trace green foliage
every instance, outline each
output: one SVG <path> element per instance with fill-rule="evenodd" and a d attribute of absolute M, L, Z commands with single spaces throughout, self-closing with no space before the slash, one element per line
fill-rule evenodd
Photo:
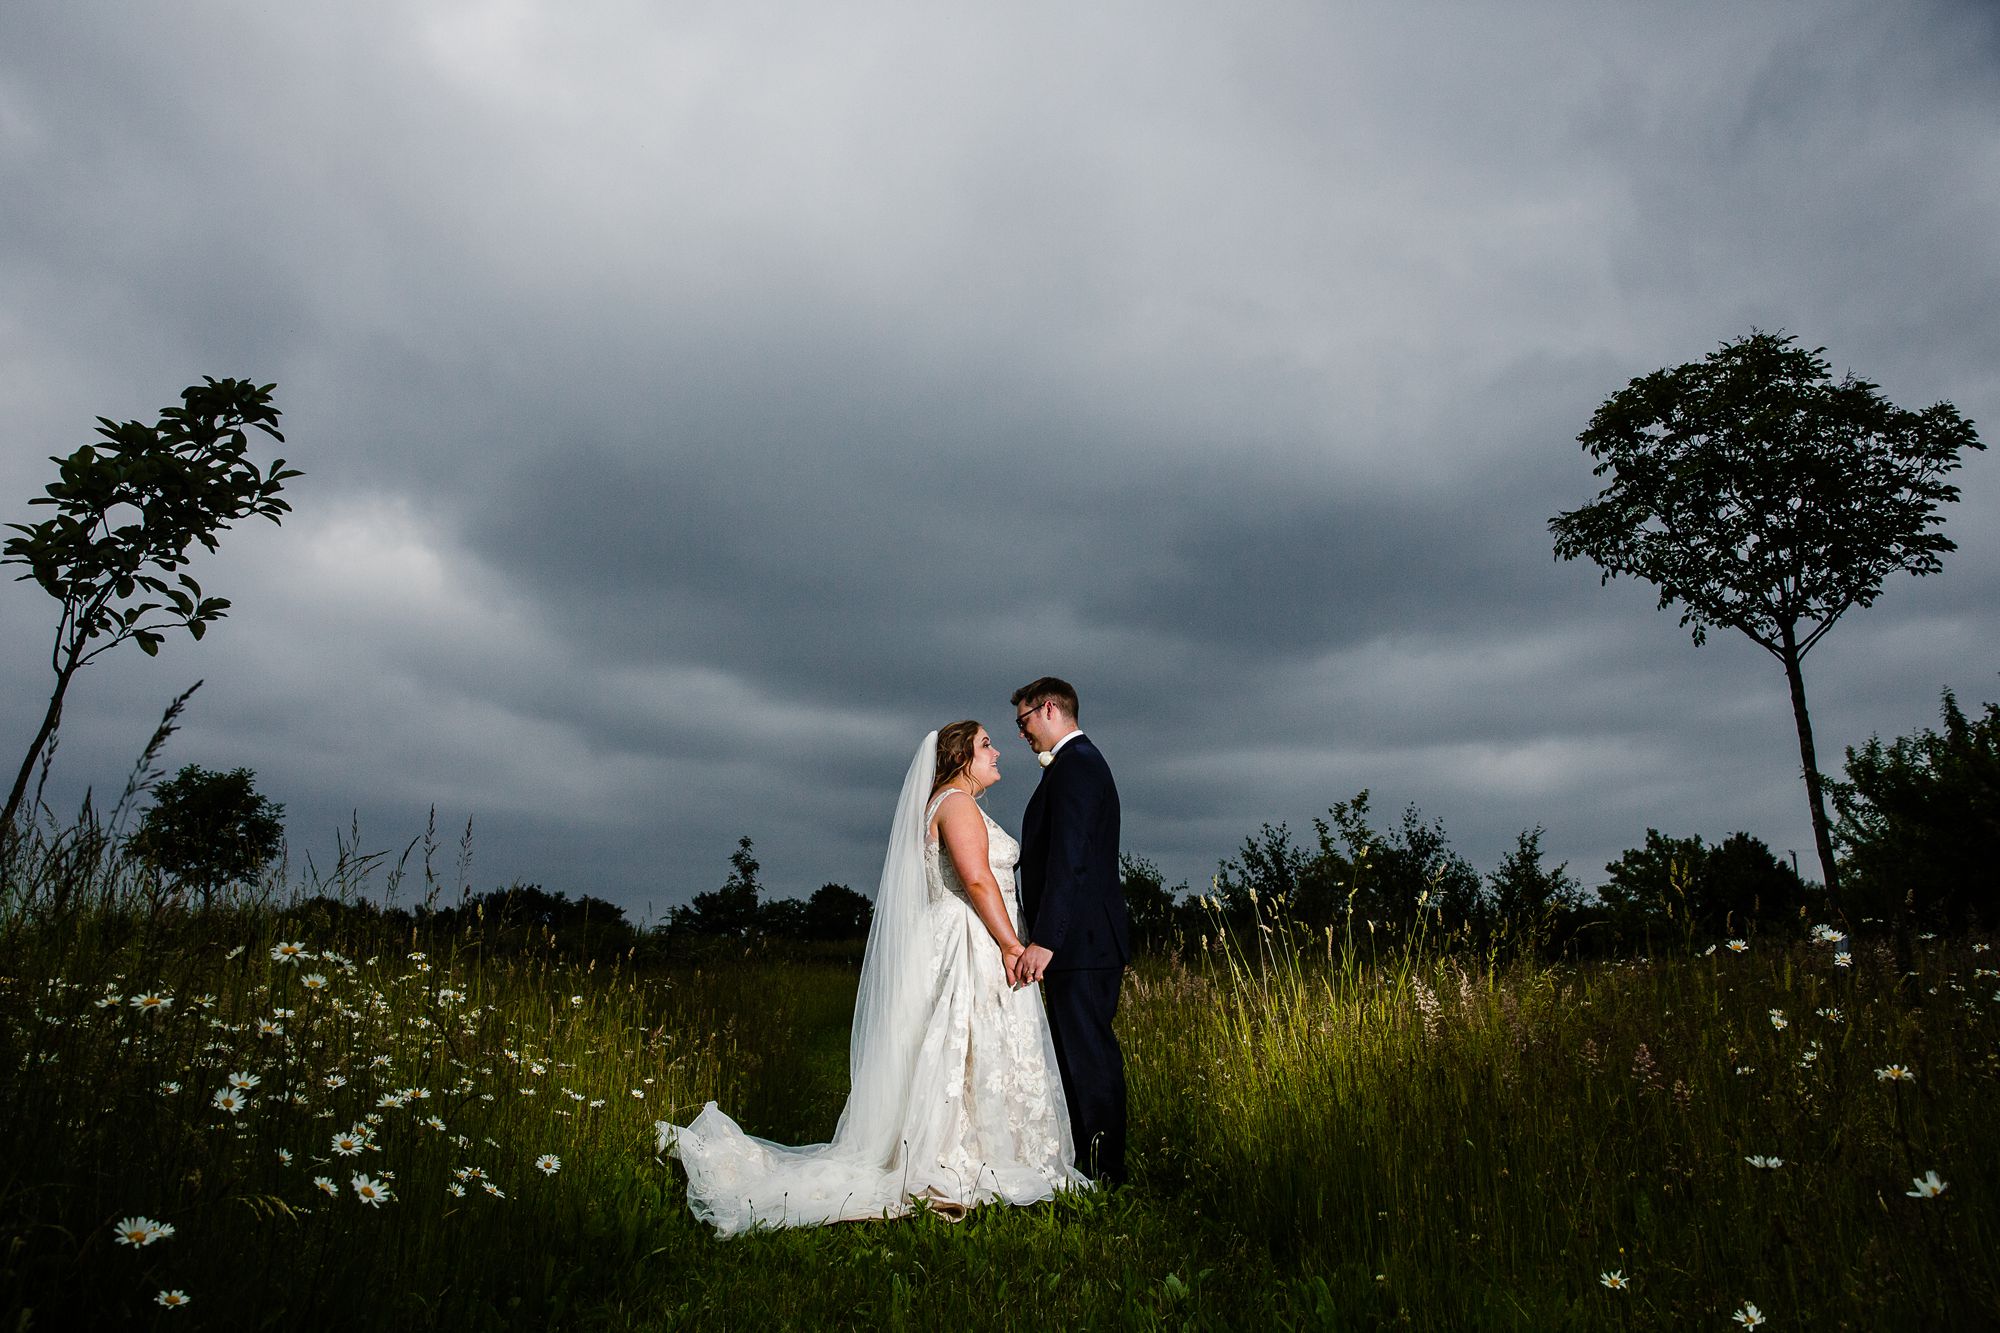
<path fill-rule="evenodd" d="M 1568 872 L 1566 863 L 1551 868 L 1544 865 L 1541 842 L 1546 830 L 1540 826 L 1519 833 L 1515 849 L 1504 857 L 1499 867 L 1488 876 L 1494 921 L 1512 932 L 1515 944 L 1533 955 L 1554 935 L 1563 918 L 1584 908 L 1587 899 L 1580 884 Z"/>
<path fill-rule="evenodd" d="M 1171 946 L 1186 884 L 1169 889 L 1156 865 L 1148 860 L 1128 854 L 1120 858 L 1121 887 L 1135 949 L 1164 950 Z"/>
<path fill-rule="evenodd" d="M 785 939 L 804 939 L 806 930 L 807 901 L 794 898 L 784 898 L 761 903 L 754 917 L 754 931 L 757 935 Z"/>
<path fill-rule="evenodd" d="M 1478 872 L 1450 848 L 1441 820 L 1426 820 L 1414 804 L 1407 806 L 1398 825 L 1384 834 L 1369 825 L 1370 792 L 1364 790 L 1314 820 L 1316 845 L 1308 849 L 1295 844 L 1286 826 L 1265 824 L 1256 837 L 1246 840 L 1236 859 L 1221 863 L 1215 883 L 1218 897 L 1233 920 L 1246 921 L 1274 911 L 1312 928 L 1345 927 L 1357 919 L 1382 929 L 1409 930 L 1419 925 L 1442 934 L 1471 936 L 1491 926 L 1490 904 Z"/>
<path fill-rule="evenodd" d="M 1846 968 L 1823 946 L 1767 946 L 1646 964 L 1496 967 L 1404 943 L 1373 961 L 1257 930 L 1249 959 L 1222 917 L 1193 961 L 1147 959 L 1129 975 L 1119 1019 L 1131 1090 L 1134 1187 L 1026 1208 L 987 1207 L 955 1227 L 931 1216 L 714 1241 L 688 1213 L 677 1166 L 655 1159 L 653 1121 L 687 1118 L 714 1097 L 754 1133 L 792 1143 L 824 1140 L 844 1096 L 852 967 L 743 959 L 639 971 L 510 934 L 557 922 L 578 903 L 517 885 L 462 919 L 324 899 L 282 907 L 149 912 L 138 890 L 64 915 L 39 910 L 9 937 L 0 999 L 0 1245 L 0 1326 L 111 1327 L 156 1317 L 159 1291 L 187 1291 L 197 1319 L 301 1328 L 580 1329 L 951 1327 L 1554 1329 L 1722 1326 L 1746 1298 L 1789 1327 L 1985 1327 L 2000 1318 L 2000 1288 L 1985 1257 L 2000 1246 L 2000 1124 L 1988 1112 L 2000 1071 L 1984 941 L 1934 940 L 1915 952 L 1909 988 L 1887 950 L 1856 948 Z M 172 1224 L 175 1234 L 142 1247 L 116 1243 L 113 1225 L 136 1215 Z M 257 1079 L 236 1113 L 214 1102 L 233 1073 Z M 379 1208 L 363 1203 L 351 1177 L 362 1172 L 391 1191 Z M 1538 841 L 1527 833 L 1516 850 L 1543 881 Z M 367 1145 L 348 1157 L 331 1140 L 353 1126 Z M 1948 1188 L 1933 1198 L 1912 1186 L 1933 1170 Z"/>
<path fill-rule="evenodd" d="M 667 978 L 639 979 L 626 969 L 573 967 L 544 949 L 508 955 L 477 934 L 443 954 L 417 949 L 359 915 L 357 933 L 294 934 L 294 921 L 271 911 L 218 910 L 146 920 L 95 914 L 24 934 L 0 992 L 0 1059 L 43 1071 L 0 1088 L 0 1114 L 9 1126 L 0 1175 L 0 1318 L 9 1327 L 125 1327 L 150 1318 L 159 1291 L 187 1291 L 198 1325 L 254 1309 L 256 1326 L 494 1328 L 563 1320 L 612 1267 L 632 1272 L 660 1242 L 667 1177 L 653 1161 L 653 1121 L 730 1089 L 721 1072 L 735 1035 L 762 1042 L 754 1014 L 729 1024 Z M 112 1223 L 136 1215 L 172 1224 L 174 1235 L 141 1247 L 112 1243 Z M 357 1174 L 387 1186 L 386 1203 L 363 1203 Z M 247 1076 L 239 1110 L 215 1101 Z M 357 1153 L 335 1146 L 336 1133 L 360 1140 Z"/>
<path fill-rule="evenodd" d="M 1259 904 L 1290 904 L 1301 921 L 1318 922 L 1328 902 L 1325 891 L 1346 863 L 1323 844 L 1318 855 L 1295 844 L 1287 824 L 1264 824 L 1256 835 L 1246 838 L 1234 859 L 1221 862 L 1213 885 L 1225 911 L 1236 920 L 1254 919 Z"/>
<path fill-rule="evenodd" d="M 688 906 L 675 909 L 669 920 L 670 929 L 677 933 L 743 939 L 751 935 L 758 923 L 761 887 L 758 877 L 760 866 L 754 855 L 752 839 L 744 835 L 730 857 L 731 873 L 721 888 L 694 895 Z"/>
<path fill-rule="evenodd" d="M 1791 336 L 1757 333 L 1725 344 L 1705 359 L 1638 378 L 1601 405 L 1579 439 L 1610 481 L 1594 503 L 1550 520 L 1559 557 L 1588 556 L 1603 568 L 1603 580 L 1632 575 L 1657 585 L 1661 610 L 1677 602 L 1698 643 L 1712 624 L 1736 629 L 1777 655 L 1784 627 L 1806 625 L 1797 647 L 1802 654 L 1850 607 L 1871 605 L 1890 572 L 1935 573 L 1953 544 L 1938 532 L 1940 506 L 1958 498 L 1957 488 L 1944 482 L 1964 449 L 1984 449 L 1971 424 L 1946 402 L 1916 412 L 1896 407 L 1851 374 L 1835 383 L 1820 349 L 1802 350 Z"/>
<path fill-rule="evenodd" d="M 1942 697 L 1942 728 L 1898 739 L 1886 747 L 1878 737 L 1846 752 L 1847 781 L 1833 786 L 1848 879 L 1842 894 L 1850 917 L 1872 916 L 1933 929 L 2000 926 L 2000 706 L 1989 703 L 1980 717 L 1968 718 L 1948 689 Z"/>
<path fill-rule="evenodd" d="M 823 885 L 806 900 L 802 916 L 800 935 L 807 940 L 824 942 L 866 939 L 872 920 L 873 904 L 867 897 L 842 884 L 829 882 Z"/>
<path fill-rule="evenodd" d="M 1405 809 L 1400 827 L 1378 842 L 1371 866 L 1373 873 L 1364 884 L 1364 895 L 1373 895 L 1386 914 L 1407 901 L 1411 918 L 1421 918 L 1427 911 L 1442 921 L 1472 929 L 1483 927 L 1491 917 L 1481 877 L 1465 858 L 1451 850 L 1441 820 L 1425 821 L 1413 804 Z"/>
<path fill-rule="evenodd" d="M 1372 825 L 1367 790 L 1314 821 L 1315 844 L 1302 846 L 1284 825 L 1265 824 L 1217 873 L 1214 910 L 1239 932 L 1262 923 L 1299 938 L 1323 938 L 1329 951 L 1374 957 L 1412 942 L 1498 957 L 1630 956 L 1669 942 L 1691 945 L 1755 931 L 1792 939 L 1802 930 L 1801 912 L 1814 902 L 1807 885 L 1758 838 L 1738 832 L 1711 847 L 1699 836 L 1676 839 L 1648 829 L 1645 843 L 1606 866 L 1607 880 L 1592 894 L 1563 865 L 1546 865 L 1542 827 L 1520 831 L 1515 846 L 1484 878 L 1451 848 L 1443 823 L 1407 806 L 1397 826 L 1385 832 Z M 1170 928 L 1146 944 L 1159 953 L 1212 934 L 1202 900 L 1172 906 Z M 1153 891 L 1127 869 L 1127 896 Z"/>
<path fill-rule="evenodd" d="M 246 457 L 250 429 L 282 441 L 269 385 L 207 378 L 183 391 L 181 406 L 164 408 L 156 424 L 99 418 L 98 440 L 65 457 L 53 457 L 61 476 L 29 504 L 56 508 L 56 516 L 31 525 L 13 524 L 0 564 L 16 564 L 61 606 L 51 659 L 57 682 L 42 725 L 29 749 L 0 818 L 0 837 L 10 831 L 30 774 L 59 722 L 63 698 L 76 670 L 127 640 L 149 655 L 156 655 L 168 629 L 183 628 L 197 640 L 230 606 L 226 599 L 210 597 L 182 570 L 195 543 L 214 552 L 217 537 L 232 521 L 255 515 L 277 523 L 291 507 L 279 497 L 284 482 L 302 474 L 276 459 L 266 471 Z"/>
<path fill-rule="evenodd" d="M 2000 1008 L 1978 987 L 1984 942 L 1938 943 L 1916 957 L 1922 989 L 1970 988 L 1951 1003 L 1905 1001 L 1886 951 L 1843 968 L 1827 946 L 1770 947 L 1648 964 L 1489 968 L 1411 950 L 1374 965 L 1238 946 L 1234 932 L 1203 951 L 1196 969 L 1152 968 L 1129 984 L 1125 1028 L 1140 1189 L 1181 1210 L 1227 1218 L 1302 1286 L 1288 1295 L 1335 1327 L 1506 1328 L 1690 1327 L 1723 1323 L 1746 1297 L 1788 1323 L 1866 1328 L 1983 1325 L 2000 1314 L 2000 1288 L 1981 1256 L 2000 1235 L 2000 1212 L 1962 1192 L 1966 1179 L 2000 1181 L 1985 1154 L 2000 1143 L 1979 1101 L 2000 1072 L 1986 1049 Z M 1935 1199 L 1912 1197 L 1913 1178 L 1935 1169 L 1950 1187 Z M 1913 1082 L 1883 1077 L 1891 1064 L 1915 1069 Z M 1630 1286 L 1615 1292 L 1598 1275 L 1616 1270 Z M 1313 1324 L 1294 1304 L 1288 1325 Z"/>
<path fill-rule="evenodd" d="M 1607 877 L 1598 894 L 1612 914 L 1612 924 L 1628 947 L 1638 947 L 1649 934 L 1691 942 L 1764 932 L 1793 937 L 1801 933 L 1801 910 L 1807 906 L 1806 890 L 1798 876 L 1759 839 L 1738 831 L 1711 848 L 1700 836 L 1672 839 L 1649 827 L 1643 847 L 1628 850 L 1606 867 Z"/>
<path fill-rule="evenodd" d="M 1737 831 L 1709 851 L 1697 911 L 1697 922 L 1713 934 L 1722 934 L 1733 921 L 1755 921 L 1763 934 L 1796 937 L 1802 931 L 1806 913 L 1824 901 L 1824 895 L 1805 884 L 1794 870 L 1757 837 Z"/>
<path fill-rule="evenodd" d="M 1649 827 L 1642 847 L 1625 851 L 1618 860 L 1606 865 L 1607 880 L 1598 889 L 1599 898 L 1620 916 L 1651 917 L 1664 921 L 1689 915 L 1684 905 L 1691 886 L 1706 859 L 1707 849 L 1701 837 L 1670 838 Z"/>
<path fill-rule="evenodd" d="M 278 852 L 283 842 L 282 805 L 272 803 L 255 790 L 254 773 L 246 767 L 218 773 L 191 764 L 155 789 L 154 798 L 133 840 L 133 850 L 143 862 L 199 893 L 205 905 L 224 885 L 256 878 Z"/>
<path fill-rule="evenodd" d="M 1586 555 L 1602 568 L 1602 582 L 1629 575 L 1656 585 L 1661 610 L 1677 603 L 1698 644 L 1715 625 L 1738 630 L 1781 661 L 1790 686 L 1818 851 L 1829 888 L 1837 877 L 1799 663 L 1850 607 L 1871 605 L 1890 573 L 1933 574 L 1953 544 L 1939 533 L 1940 507 L 1959 498 L 1944 478 L 1959 466 L 1961 451 L 1984 449 L 1970 423 L 1946 402 L 1916 412 L 1896 407 L 1851 373 L 1836 383 L 1819 349 L 1805 351 L 1789 336 L 1753 332 L 1694 362 L 1635 379 L 1601 405 L 1578 438 L 1609 482 L 1593 503 L 1550 519 L 1557 555 L 1566 560 Z"/>
<path fill-rule="evenodd" d="M 505 952 L 545 950 L 572 961 L 611 961 L 637 947 L 641 937 L 616 904 L 586 894 L 572 900 L 565 892 L 551 892 L 538 884 L 518 884 L 469 896 L 459 905 L 442 909 L 418 909 L 412 924 L 418 936 L 444 944 L 457 934 L 479 938 L 487 949 Z"/>
<path fill-rule="evenodd" d="M 873 902 L 845 885 L 827 882 L 805 900 L 787 898 L 764 901 L 752 839 L 744 836 L 730 857 L 731 873 L 721 888 L 695 895 L 688 905 L 673 909 L 655 941 L 668 957 L 687 958 L 711 955 L 724 944 L 851 945 L 865 940 L 872 918 Z"/>

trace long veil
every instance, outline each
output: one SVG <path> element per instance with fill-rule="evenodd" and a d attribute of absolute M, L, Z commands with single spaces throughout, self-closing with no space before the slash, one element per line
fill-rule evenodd
<path fill-rule="evenodd" d="M 890 1163 L 895 1157 L 923 1028 L 936 984 L 936 962 L 930 941 L 928 888 L 924 858 L 927 810 L 935 779 L 937 731 L 925 735 L 908 770 L 893 816 L 859 981 L 850 1041 L 850 1092 L 829 1148 L 857 1160 Z"/>
<path fill-rule="evenodd" d="M 926 813 L 935 774 L 936 731 L 926 734 L 907 772 L 893 815 L 860 976 L 850 1043 L 850 1093 L 830 1142 L 796 1148 L 749 1136 L 711 1101 L 687 1127 L 659 1121 L 659 1150 L 678 1156 L 688 1172 L 688 1201 L 696 1216 L 726 1236 L 759 1225 L 804 1225 L 901 1211 L 910 1174 L 902 1138 L 928 1010 L 938 984 L 924 852 Z"/>

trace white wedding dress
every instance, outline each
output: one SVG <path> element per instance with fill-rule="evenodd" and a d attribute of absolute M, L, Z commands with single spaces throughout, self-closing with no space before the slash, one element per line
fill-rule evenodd
<path fill-rule="evenodd" d="M 899 804 L 863 968 L 850 1051 L 851 1091 L 832 1142 L 793 1148 L 748 1135 L 712 1101 L 686 1126 L 659 1122 L 660 1148 L 678 1157 L 687 1171 L 689 1208 L 724 1237 L 757 1227 L 799 1226 L 903 1215 L 920 1199 L 950 1216 L 992 1200 L 1025 1205 L 1089 1183 L 1073 1166 L 1073 1142 L 1049 1027 L 1037 987 L 1009 988 L 999 948 L 974 911 L 950 855 L 930 834 L 931 819 L 942 801 L 972 799 L 950 790 L 926 802 L 934 760 L 935 733 L 921 747 Z M 989 841 L 989 866 L 1011 918 L 1020 920 L 1014 880 L 1020 845 L 981 811 Z"/>

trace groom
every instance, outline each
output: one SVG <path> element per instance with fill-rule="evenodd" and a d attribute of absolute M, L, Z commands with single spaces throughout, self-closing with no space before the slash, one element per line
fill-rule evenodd
<path fill-rule="evenodd" d="M 1012 694 L 1018 729 L 1037 754 L 1044 773 L 1023 818 L 1020 885 L 1027 948 L 1017 967 L 1022 984 L 1041 981 L 1081 1169 L 1098 1182 L 1121 1185 L 1126 1179 L 1126 1090 L 1121 1054 L 1113 1029 L 1124 965 L 1130 956 L 1128 919 L 1121 885 L 1118 848 L 1120 813 L 1118 793 L 1103 755 L 1077 727 L 1078 701 L 1073 687 L 1058 678 L 1044 676 Z"/>

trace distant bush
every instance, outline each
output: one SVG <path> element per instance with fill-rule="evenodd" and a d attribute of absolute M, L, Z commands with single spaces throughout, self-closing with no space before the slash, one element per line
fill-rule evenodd
<path fill-rule="evenodd" d="M 182 889 L 197 892 L 204 906 L 211 904 L 217 892 L 232 883 L 255 880 L 277 854 L 283 842 L 283 805 L 273 803 L 255 790 L 255 773 L 246 767 L 218 773 L 191 764 L 155 789 L 153 801 L 132 841 L 132 850 L 144 864 L 172 878 Z"/>
<path fill-rule="evenodd" d="M 843 884 L 826 883 L 806 900 L 801 916 L 802 938 L 815 941 L 860 940 L 866 938 L 872 922 L 873 901 Z"/>
<path fill-rule="evenodd" d="M 1516 847 L 1487 878 L 1495 931 L 1516 951 L 1534 956 L 1556 942 L 1570 938 L 1589 899 L 1579 882 L 1567 872 L 1567 863 L 1544 867 L 1541 840 L 1547 830 L 1539 826 L 1518 834 Z"/>
<path fill-rule="evenodd" d="M 1393 941 L 1424 941 L 1427 947 L 1468 949 L 1496 956 L 1614 956 L 1640 954 L 1667 942 L 1712 942 L 1754 932 L 1797 938 L 1822 896 L 1757 838 L 1741 831 L 1712 846 L 1699 837 L 1671 838 L 1649 828 L 1645 843 L 1606 866 L 1607 880 L 1592 894 L 1563 864 L 1545 865 L 1542 827 L 1522 831 L 1498 867 L 1483 877 L 1451 847 L 1442 822 L 1409 805 L 1396 826 L 1384 832 L 1371 825 L 1367 790 L 1314 820 L 1314 843 L 1297 842 L 1286 826 L 1266 824 L 1217 870 L 1213 911 L 1233 928 L 1282 922 L 1300 938 L 1320 937 L 1328 949 L 1353 946 L 1371 950 Z M 1199 938 L 1207 903 L 1198 899 L 1193 910 L 1174 908 L 1175 929 L 1181 941 Z"/>
<path fill-rule="evenodd" d="M 1384 834 L 1369 824 L 1369 793 L 1365 789 L 1314 820 L 1316 846 L 1297 846 L 1286 826 L 1265 824 L 1257 835 L 1246 839 L 1236 858 L 1220 863 L 1214 885 L 1220 908 L 1230 919 L 1242 922 L 1276 910 L 1303 928 L 1341 933 L 1357 922 L 1366 930 L 1410 930 L 1422 923 L 1424 930 L 1461 938 L 1484 934 L 1492 925 L 1492 902 L 1476 869 L 1451 849 L 1441 821 L 1426 821 L 1416 806 L 1408 805 L 1398 826 Z"/>
<path fill-rule="evenodd" d="M 1984 715 L 1969 719 L 1948 689 L 1942 695 L 1942 727 L 1884 744 L 1878 737 L 1846 752 L 1847 781 L 1833 785 L 1844 871 L 1842 905 L 1851 918 L 1872 917 L 1932 929 L 2000 926 L 2000 705 L 1986 704 Z"/>
<path fill-rule="evenodd" d="M 695 895 L 687 905 L 674 908 L 647 941 L 648 952 L 663 959 L 701 959 L 749 949 L 760 952 L 804 952 L 819 955 L 844 956 L 867 937 L 872 918 L 872 901 L 843 884 L 826 882 L 807 899 L 785 898 L 765 901 L 752 839 L 744 835 L 730 857 L 731 873 L 720 888 Z"/>
<path fill-rule="evenodd" d="M 1150 860 L 1126 854 L 1120 860 L 1121 886 L 1127 910 L 1135 951 L 1164 952 L 1170 949 L 1183 908 L 1182 903 L 1186 889 L 1185 883 L 1170 889 L 1166 887 L 1162 874 Z"/>
<path fill-rule="evenodd" d="M 1606 865 L 1608 880 L 1597 890 L 1609 923 L 1626 952 L 1643 948 L 1647 939 L 1718 940 L 1758 931 L 1792 937 L 1803 935 L 1810 894 L 1805 883 L 1760 840 L 1747 833 L 1733 833 L 1720 844 L 1708 847 L 1701 837 L 1672 838 L 1648 828 L 1644 845 Z"/>
<path fill-rule="evenodd" d="M 519 884 L 471 896 L 454 908 L 416 910 L 414 927 L 427 934 L 471 934 L 484 941 L 489 952 L 548 949 L 570 959 L 606 958 L 626 953 L 639 943 L 641 935 L 614 903 L 587 895 L 572 900 L 564 892 L 551 892 L 535 884 Z"/>

